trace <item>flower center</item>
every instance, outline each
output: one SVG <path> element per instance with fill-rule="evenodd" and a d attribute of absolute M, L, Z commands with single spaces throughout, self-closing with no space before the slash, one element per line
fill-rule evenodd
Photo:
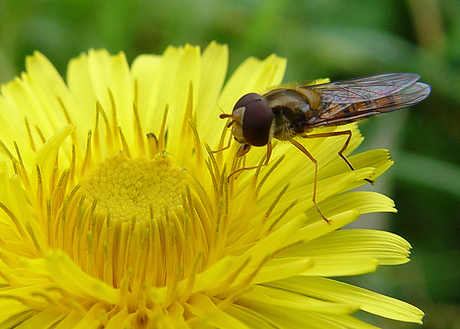
<path fill-rule="evenodd" d="M 184 186 L 184 181 L 181 168 L 173 163 L 172 157 L 165 153 L 158 154 L 152 159 L 141 157 L 130 159 L 123 153 L 106 159 L 96 166 L 94 170 L 87 174 L 81 186 L 86 193 L 86 202 L 97 203 L 95 210 L 100 214 L 109 214 L 111 219 L 120 221 L 141 220 L 148 220 L 152 213 L 155 219 L 164 216 L 166 210 L 173 211 L 182 206 L 182 198 Z"/>
<path fill-rule="evenodd" d="M 189 215 L 185 216 L 184 203 L 186 199 L 186 176 L 183 170 L 172 156 L 165 152 L 158 153 L 151 159 L 145 156 L 131 158 L 121 151 L 119 154 L 105 159 L 84 176 L 79 185 L 69 196 L 59 215 L 60 220 L 55 221 L 49 231 L 59 233 L 56 239 L 49 239 L 53 249 L 61 249 L 67 252 L 83 271 L 131 294 L 134 302 L 139 294 L 147 286 L 165 286 L 181 275 L 189 274 L 184 268 L 191 270 L 197 251 L 188 249 L 188 255 L 184 251 L 184 236 L 185 228 L 190 226 Z M 201 251 L 203 246 L 198 245 Z"/>

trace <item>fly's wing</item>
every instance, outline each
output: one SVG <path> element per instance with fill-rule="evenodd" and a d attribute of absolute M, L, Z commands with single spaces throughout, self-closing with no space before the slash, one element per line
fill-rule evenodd
<path fill-rule="evenodd" d="M 427 97 L 430 92 L 430 86 L 424 83 L 416 82 L 419 78 L 418 74 L 404 73 L 392 73 L 386 74 L 371 76 L 313 86 L 305 87 L 319 94 L 321 98 L 321 103 L 318 109 L 314 109 L 314 114 L 308 123 L 308 127 L 345 124 L 372 116 L 380 113 L 389 112 L 408 107 L 418 103 Z"/>
<path fill-rule="evenodd" d="M 311 86 L 306 87 L 319 93 L 325 102 L 330 103 L 352 103 L 360 101 L 376 99 L 395 93 L 415 83 L 420 77 L 418 74 L 408 73 L 389 73 L 387 74 L 375 75 L 328 83 Z"/>

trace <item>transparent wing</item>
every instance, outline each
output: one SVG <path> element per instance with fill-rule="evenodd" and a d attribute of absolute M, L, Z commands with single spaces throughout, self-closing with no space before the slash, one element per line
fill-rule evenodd
<path fill-rule="evenodd" d="M 305 88 L 313 90 L 321 94 L 325 102 L 344 103 L 351 103 L 379 98 L 392 94 L 402 89 L 415 83 L 420 77 L 419 75 L 411 73 L 390 73 L 378 75 L 368 76 L 353 79 L 334 82 L 312 86 L 301 87 L 300 89 Z"/>
<path fill-rule="evenodd" d="M 331 125 L 343 124 L 363 119 L 376 114 L 393 111 L 414 105 L 426 98 L 430 92 L 430 86 L 424 83 L 416 82 L 419 78 L 418 74 L 404 73 L 392 73 L 365 77 L 308 87 L 319 94 L 321 98 L 321 105 L 317 110 L 315 114 L 307 124 L 309 127 Z"/>

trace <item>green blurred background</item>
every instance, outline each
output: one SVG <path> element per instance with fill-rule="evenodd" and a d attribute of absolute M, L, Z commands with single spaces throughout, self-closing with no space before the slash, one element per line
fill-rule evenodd
<path fill-rule="evenodd" d="M 361 127 L 366 140 L 359 150 L 380 147 L 389 148 L 397 164 L 371 189 L 386 193 L 395 199 L 399 214 L 364 218 L 357 223 L 362 227 L 375 227 L 390 230 L 408 239 L 413 246 L 412 262 L 402 266 L 380 268 L 376 274 L 353 278 L 352 282 L 410 302 L 426 311 L 424 328 L 460 328 L 460 128 L 460 2 L 456 0 L 378 0 L 370 1 L 348 0 L 281 0 L 214 0 L 105 1 L 73 0 L 48 1 L 0 0 L 0 82 L 7 82 L 24 70 L 24 58 L 35 50 L 43 52 L 64 76 L 68 60 L 91 48 L 106 48 L 113 53 L 123 50 L 131 62 L 140 53 L 162 53 L 168 45 L 196 44 L 204 47 L 212 40 L 228 44 L 230 49 L 230 73 L 249 55 L 264 58 L 273 52 L 289 59 L 285 81 L 300 81 L 329 76 L 333 80 L 386 72 L 403 71 L 419 73 L 424 81 L 432 86 L 432 96 L 413 108 L 366 121 Z M 416 325 L 398 323 L 359 315 L 379 326 L 386 328 L 421 328 Z"/>

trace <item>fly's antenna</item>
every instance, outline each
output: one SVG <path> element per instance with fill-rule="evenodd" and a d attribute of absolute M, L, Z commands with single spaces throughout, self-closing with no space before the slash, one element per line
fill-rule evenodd
<path fill-rule="evenodd" d="M 232 116 L 234 115 L 230 114 L 223 113 L 219 115 L 220 120 L 221 119 L 224 119 L 234 117 Z M 227 129 L 228 128 L 235 122 L 235 119 L 231 120 L 227 125 Z"/>

